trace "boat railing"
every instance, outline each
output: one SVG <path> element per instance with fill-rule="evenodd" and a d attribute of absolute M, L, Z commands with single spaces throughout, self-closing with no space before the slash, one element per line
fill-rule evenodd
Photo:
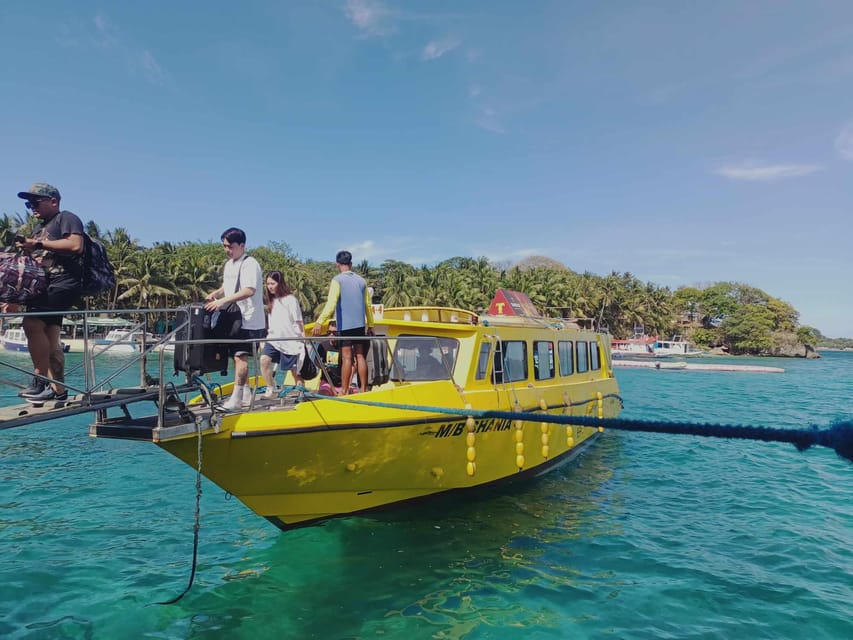
<path fill-rule="evenodd" d="M 69 390 L 80 394 L 89 395 L 107 388 L 120 375 L 135 365 L 140 364 L 140 386 L 150 386 L 150 378 L 146 377 L 145 365 L 149 354 L 156 349 L 160 348 L 183 327 L 177 325 L 167 334 L 152 342 L 148 341 L 149 318 L 154 314 L 176 314 L 177 310 L 166 308 L 143 309 L 99 310 L 72 310 L 61 313 L 64 317 L 81 318 L 75 325 L 82 326 L 82 361 L 66 370 L 64 384 Z M 127 325 L 132 330 L 141 331 L 141 339 L 138 344 L 139 350 L 129 361 L 118 366 L 117 370 L 104 378 L 98 380 L 96 364 L 103 361 L 107 353 L 113 345 L 105 345 L 103 349 L 96 350 L 92 348 L 94 341 L 92 327 L 104 325 L 99 321 L 108 318 L 119 317 L 129 314 L 140 317 L 141 321 L 134 324 L 129 321 Z M 23 367 L 5 360 L 0 360 L 0 367 L 16 371 L 40 379 L 47 384 L 51 381 L 48 377 L 35 375 L 29 367 Z M 17 312 L 13 314 L 0 314 L 0 318 L 18 318 L 46 316 L 55 316 L 57 312 Z M 71 383 L 67 380 L 82 369 L 84 381 L 83 387 Z"/>
<path fill-rule="evenodd" d="M 173 382 L 166 380 L 172 369 L 171 356 L 164 347 L 174 345 L 177 352 L 182 345 L 227 344 L 252 344 L 251 359 L 254 375 L 250 385 L 256 393 L 264 384 L 260 363 L 262 345 L 269 339 L 187 339 L 189 316 L 174 308 L 82 310 L 62 312 L 82 325 L 82 349 L 77 341 L 73 353 L 80 353 L 81 360 L 66 369 L 62 383 L 70 397 L 68 401 L 49 402 L 42 408 L 0 415 L 0 429 L 46 420 L 53 416 L 93 411 L 98 413 L 97 422 L 115 421 L 107 418 L 106 407 L 120 407 L 129 420 L 127 405 L 144 400 L 154 401 L 157 406 L 155 425 L 159 429 L 174 417 L 174 404 L 183 405 L 182 420 L 193 422 L 193 413 L 185 410 L 189 403 L 187 393 L 203 393 L 217 386 L 206 372 L 184 372 L 185 379 Z M 390 382 L 396 385 L 437 380 L 451 380 L 459 346 L 455 339 L 423 335 L 382 335 L 346 338 L 367 343 L 368 386 L 374 388 Z M 103 349 L 93 349 L 95 340 L 88 326 L 106 318 L 128 316 L 136 320 L 126 328 L 132 333 L 139 332 L 138 351 L 121 352 L 122 359 L 110 356 L 113 345 L 105 345 Z M 11 358 L 0 358 L 0 382 L 21 389 L 34 377 L 49 385 L 53 381 L 46 375 L 34 375 L 31 363 Z M 324 381 L 331 387 L 330 394 L 338 393 L 333 378 L 325 362 L 315 359 L 321 377 L 311 383 L 314 389 Z M 314 352 L 321 343 L 339 340 L 339 335 L 294 337 Z M 153 340 L 149 339 L 152 320 L 165 315 L 171 321 L 168 331 Z M 418 344 L 426 345 L 433 366 L 428 371 L 416 361 L 410 361 Z M 138 371 L 138 385 L 127 386 L 122 380 L 135 367 Z M 0 319 L 10 315 L 35 317 L 57 314 L 50 312 L 28 312 L 12 314 L 0 314 Z M 247 410 L 254 410 L 257 395 L 253 392 Z M 215 402 L 208 402 L 211 413 L 219 409 Z M 225 366 L 230 369 L 233 365 L 226 360 Z"/>

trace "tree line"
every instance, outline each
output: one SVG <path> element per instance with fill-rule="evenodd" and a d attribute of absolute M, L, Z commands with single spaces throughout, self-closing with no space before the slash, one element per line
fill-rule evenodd
<path fill-rule="evenodd" d="M 706 347 L 722 347 L 735 354 L 768 354 L 785 341 L 814 346 L 822 336 L 816 329 L 799 325 L 795 307 L 747 284 L 722 282 L 702 287 L 684 287 L 674 290 L 641 280 L 629 272 L 598 275 L 590 272 L 578 273 L 547 257 L 531 257 L 513 265 L 490 262 L 487 258 L 453 257 L 431 266 L 416 266 L 393 259 L 376 265 L 363 260 L 352 267 L 372 286 L 374 302 L 388 307 L 438 305 L 484 312 L 498 287 L 524 292 L 546 315 L 577 320 L 608 331 L 616 338 L 628 338 L 638 333 L 668 337 L 676 334 Z M 93 301 L 93 308 L 114 309 L 173 307 L 204 299 L 205 295 L 219 286 L 225 258 L 219 242 L 158 242 L 147 248 L 133 238 L 125 227 L 103 231 L 93 222 L 87 222 L 85 232 L 103 242 L 116 272 L 117 286 Z M 316 317 L 324 303 L 330 280 L 337 272 L 333 262 L 300 259 L 286 243 L 272 242 L 249 250 L 266 272 L 279 269 L 300 301 L 307 322 Z M 6 215 L 0 217 L 0 234 L 9 230 L 27 234 L 35 220 Z"/>

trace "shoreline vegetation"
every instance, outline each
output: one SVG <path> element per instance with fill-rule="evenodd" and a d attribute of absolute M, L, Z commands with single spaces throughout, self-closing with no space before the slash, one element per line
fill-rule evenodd
<path fill-rule="evenodd" d="M 786 356 L 816 358 L 818 347 L 853 348 L 853 339 L 827 339 L 817 329 L 798 324 L 799 313 L 792 305 L 744 283 L 719 282 L 700 287 L 681 287 L 674 291 L 651 282 L 643 282 L 629 272 L 601 276 L 587 271 L 580 273 L 546 256 L 530 256 L 515 264 L 490 262 L 487 258 L 453 257 L 433 265 L 414 266 L 401 261 L 386 260 L 377 266 L 364 260 L 352 266 L 373 288 L 373 303 L 391 306 L 441 305 L 483 311 L 499 287 L 522 291 L 547 315 L 569 319 L 610 331 L 614 338 L 627 339 L 639 333 L 666 338 L 674 335 L 708 349 L 732 355 Z M 126 228 L 103 231 L 91 220 L 85 226 L 87 233 L 103 242 L 116 271 L 117 286 L 94 299 L 93 308 L 111 309 L 179 306 L 202 299 L 220 283 L 224 258 L 220 243 L 211 241 L 158 242 L 148 248 L 132 238 Z M 280 270 L 299 299 L 307 319 L 316 317 L 326 298 L 329 282 L 336 271 L 333 262 L 299 258 L 286 243 L 271 241 L 263 246 L 251 246 L 248 252 L 258 260 L 264 271 Z M 35 220 L 6 214 L 0 217 L 0 234 L 8 230 L 28 235 Z"/>

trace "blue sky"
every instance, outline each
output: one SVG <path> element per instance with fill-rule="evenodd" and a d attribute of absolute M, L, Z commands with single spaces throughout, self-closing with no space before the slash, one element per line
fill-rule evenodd
<path fill-rule="evenodd" d="M 246 229 L 250 245 L 286 241 L 302 258 L 331 259 L 340 247 L 376 264 L 389 258 L 427 265 L 456 254 L 512 262 L 533 254 L 549 256 L 580 272 L 628 271 L 662 286 L 700 285 L 723 280 L 744 281 L 796 306 L 802 321 L 832 336 L 853 336 L 853 180 L 853 3 L 848 1 L 584 2 L 482 2 L 359 0 L 204 2 L 6 2 L 0 5 L 2 157 L 0 212 L 24 212 L 16 193 L 36 180 L 59 186 L 65 207 L 108 228 L 124 226 L 145 245 L 160 240 L 215 240 L 231 224 Z"/>

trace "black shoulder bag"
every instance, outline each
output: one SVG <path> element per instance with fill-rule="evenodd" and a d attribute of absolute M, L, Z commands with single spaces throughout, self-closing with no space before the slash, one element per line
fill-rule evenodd
<path fill-rule="evenodd" d="M 236 302 L 232 302 L 219 309 L 217 318 L 212 318 L 212 332 L 214 338 L 227 339 L 236 339 L 240 337 L 240 333 L 242 326 L 242 314 L 238 305 Z M 245 257 L 241 259 L 234 293 L 238 292 L 241 288 L 240 278 L 243 264 L 245 260 Z"/>

